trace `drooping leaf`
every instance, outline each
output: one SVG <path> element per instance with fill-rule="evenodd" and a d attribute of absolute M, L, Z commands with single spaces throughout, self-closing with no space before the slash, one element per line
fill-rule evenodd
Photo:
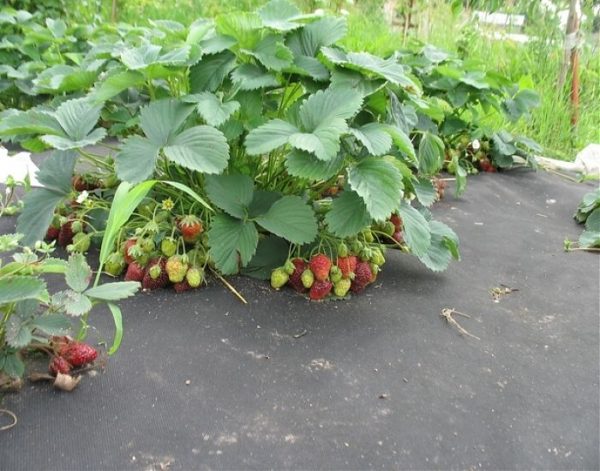
<path fill-rule="evenodd" d="M 8 345 L 13 348 L 20 349 L 26 346 L 31 342 L 33 338 L 30 326 L 20 318 L 14 315 L 9 317 L 6 326 L 6 330 L 5 339 Z"/>
<path fill-rule="evenodd" d="M 235 67 L 236 61 L 235 55 L 229 51 L 224 51 L 216 54 L 207 55 L 198 63 L 190 69 L 189 77 L 190 91 L 193 93 L 198 93 L 204 91 L 209 91 L 213 92 L 217 90 L 224 80 Z"/>
<path fill-rule="evenodd" d="M 119 348 L 122 340 L 123 334 L 123 328 L 122 313 L 120 309 L 116 304 L 112 303 L 106 303 L 112 315 L 115 328 L 115 334 L 112 345 L 108 351 L 108 355 L 113 355 Z"/>
<path fill-rule="evenodd" d="M 255 64 L 245 63 L 237 67 L 231 74 L 232 81 L 242 90 L 254 90 L 264 88 L 275 87 L 279 85 L 277 78 L 274 74 Z"/>
<path fill-rule="evenodd" d="M 333 200 L 332 207 L 325 216 L 325 220 L 330 231 L 337 236 L 343 238 L 349 237 L 355 235 L 370 224 L 371 218 L 363 200 L 356 192 L 348 189 L 343 191 L 341 195 Z"/>
<path fill-rule="evenodd" d="M 289 143 L 297 149 L 308 152 L 316 156 L 319 160 L 326 161 L 330 161 L 336 157 L 340 149 L 340 138 L 348 129 L 346 122 L 340 118 L 333 118 L 330 120 L 324 121 L 311 132 L 295 133 L 289 137 Z"/>
<path fill-rule="evenodd" d="M 137 292 L 140 287 L 140 282 L 124 281 L 122 282 L 117 282 L 107 283 L 87 289 L 84 294 L 91 298 L 106 301 L 115 301 L 127 298 L 132 296 Z"/>
<path fill-rule="evenodd" d="M 0 120 L 0 136 L 15 136 L 25 134 L 62 134 L 62 128 L 51 112 L 34 109 L 26 111 L 16 111 L 9 114 L 4 113 L 2 120 Z"/>
<path fill-rule="evenodd" d="M 240 219 L 244 218 L 252 201 L 254 188 L 253 181 L 248 175 L 215 175 L 207 176 L 205 181 L 207 194 L 211 201 L 218 207 L 230 215 Z"/>
<path fill-rule="evenodd" d="M 258 241 L 258 233 L 253 222 L 249 221 L 245 222 L 239 219 L 233 218 L 227 215 L 219 214 L 212 219 L 211 226 L 208 232 L 209 244 L 210 248 L 209 253 L 217 268 L 223 274 L 234 274 L 238 272 L 240 266 L 246 266 L 255 254 Z"/>
<path fill-rule="evenodd" d="M 247 136 L 245 142 L 246 149 L 249 155 L 257 155 L 264 154 L 284 145 L 288 142 L 290 136 L 299 131 L 296 127 L 289 123 L 280 119 L 274 119 L 252 130 Z"/>
<path fill-rule="evenodd" d="M 328 161 L 319 160 L 316 156 L 304 151 L 293 149 L 287 156 L 285 163 L 286 168 L 289 174 L 300 178 L 304 178 L 315 181 L 318 180 L 327 180 L 339 172 L 342 168 L 344 161 L 344 154 L 340 152 L 336 157 Z"/>
<path fill-rule="evenodd" d="M 423 215 L 408 203 L 403 200 L 399 208 L 399 214 L 403 222 L 403 226 L 404 238 L 412 253 L 418 257 L 424 256 L 427 252 L 431 244 L 431 235 L 428 221 L 424 217 Z"/>
<path fill-rule="evenodd" d="M 305 244 L 313 241 L 317 234 L 317 224 L 313 210 L 299 196 L 284 196 L 270 207 L 268 212 L 256 218 L 256 222 L 264 228 L 273 233 L 295 244 Z"/>
<path fill-rule="evenodd" d="M 388 132 L 391 136 L 394 144 L 403 154 L 407 156 L 412 160 L 415 165 L 418 165 L 418 161 L 413 144 L 408 135 L 398 127 L 390 125 L 387 129 Z"/>
<path fill-rule="evenodd" d="M 229 155 L 229 146 L 225 137 L 222 132 L 213 127 L 202 125 L 187 129 L 170 140 L 168 144 L 163 150 L 167 158 L 176 163 L 186 168 L 209 174 L 217 174 L 222 172 L 227 166 Z"/>
<path fill-rule="evenodd" d="M 429 178 L 425 177 L 418 177 L 413 180 L 413 187 L 419 203 L 426 207 L 431 206 L 436 200 L 437 196 L 437 192 L 432 182 Z"/>
<path fill-rule="evenodd" d="M 62 307 L 67 314 L 74 317 L 79 317 L 89 312 L 93 306 L 91 300 L 85 295 L 80 292 L 71 290 L 67 290 L 62 293 L 63 295 L 61 299 Z"/>
<path fill-rule="evenodd" d="M 0 305 L 8 304 L 30 299 L 37 299 L 46 290 L 46 285 L 44 281 L 38 278 L 27 276 L 7 276 L 0 279 Z"/>
<path fill-rule="evenodd" d="M 284 264 L 288 256 L 289 244 L 284 240 L 272 234 L 259 241 L 256 253 L 246 267 L 242 268 L 241 274 L 257 279 L 266 280 L 270 278 L 272 270 Z"/>
<path fill-rule="evenodd" d="M 219 126 L 224 123 L 238 110 L 240 106 L 239 102 L 235 101 L 222 102 L 222 100 L 215 94 L 208 92 L 203 92 L 203 93 L 192 95 L 188 95 L 182 99 L 186 102 L 196 104 L 198 113 L 202 116 L 206 123 L 212 126 Z"/>
<path fill-rule="evenodd" d="M 92 275 L 92 271 L 90 267 L 87 263 L 84 255 L 80 254 L 74 254 L 69 257 L 68 264 L 65 274 L 65 280 L 71 289 L 77 292 L 84 292 L 89 285 Z"/>
<path fill-rule="evenodd" d="M 403 183 L 401 174 L 397 168 L 383 159 L 368 158 L 362 160 L 348 170 L 348 182 L 353 190 L 362 198 L 370 215 L 377 221 L 382 221 L 386 219 L 397 209 L 403 194 Z"/>
<path fill-rule="evenodd" d="M 279 35 L 272 34 L 266 36 L 259 42 L 254 50 L 249 52 L 256 58 L 268 69 L 278 71 L 290 66 L 293 62 L 294 56 L 291 50 L 286 47 L 281 36 Z"/>
<path fill-rule="evenodd" d="M 359 128 L 350 128 L 350 132 L 365 146 L 370 155 L 375 156 L 379 156 L 388 152 L 392 145 L 392 139 L 390 135 L 387 131 L 388 126 L 378 123 L 373 122 L 364 125 Z"/>
<path fill-rule="evenodd" d="M 430 221 L 429 226 L 431 234 L 431 243 L 426 253 L 418 258 L 426 266 L 433 271 L 438 272 L 445 270 L 448 266 L 452 258 L 459 259 L 458 250 L 458 238 L 454 231 L 444 224 L 438 221 Z"/>
<path fill-rule="evenodd" d="M 427 132 L 422 137 L 420 142 L 418 151 L 419 163 L 419 170 L 426 175 L 433 175 L 438 174 L 443 164 L 444 156 L 444 145 L 439 137 Z"/>
<path fill-rule="evenodd" d="M 146 138 L 138 136 L 131 136 L 126 139 L 121 149 L 115 157 L 115 163 L 117 176 L 123 181 L 133 183 L 137 183 L 145 180 L 151 177 L 154 172 L 160 149 L 157 145 Z"/>
<path fill-rule="evenodd" d="M 186 104 L 174 99 L 165 99 L 152 102 L 140 110 L 140 126 L 149 140 L 155 145 L 160 147 L 165 146 L 181 127 L 184 122 L 193 110 L 193 106 Z"/>
<path fill-rule="evenodd" d="M 365 73 L 371 74 L 385 79 L 394 84 L 415 89 L 418 88 L 416 84 L 407 74 L 403 65 L 399 64 L 394 58 L 384 59 L 365 52 L 354 52 L 346 53 L 336 48 L 324 47 L 320 50 L 328 60 L 335 64 Z"/>
<path fill-rule="evenodd" d="M 144 83 L 144 76 L 140 72 L 134 71 L 124 71 L 112 75 L 108 77 L 92 92 L 92 96 L 95 103 L 103 102 L 112 98 L 127 89 L 139 87 Z"/>
<path fill-rule="evenodd" d="M 31 324 L 32 327 L 44 332 L 48 335 L 59 335 L 69 330 L 71 326 L 70 321 L 63 314 L 56 313 L 33 317 Z"/>

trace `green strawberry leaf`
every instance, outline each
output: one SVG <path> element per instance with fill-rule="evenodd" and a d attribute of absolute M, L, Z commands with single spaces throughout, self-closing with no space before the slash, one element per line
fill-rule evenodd
<path fill-rule="evenodd" d="M 333 200 L 332 206 L 325 216 L 325 221 L 330 231 L 337 236 L 343 238 L 349 237 L 357 234 L 371 222 L 371 218 L 363 200 L 356 192 L 348 189 L 343 191 L 341 195 Z"/>
<path fill-rule="evenodd" d="M 382 221 L 386 219 L 397 209 L 403 194 L 403 182 L 402 177 L 398 169 L 390 163 L 382 159 L 372 158 L 368 158 L 362 160 L 348 170 L 348 182 L 353 190 L 362 198 L 371 217 L 378 221 Z"/>
<path fill-rule="evenodd" d="M 86 290 L 91 280 L 92 275 L 92 271 L 90 267 L 87 263 L 84 255 L 80 254 L 72 254 L 68 260 L 68 265 L 65 274 L 65 280 L 68 286 L 75 292 L 80 293 Z"/>
<path fill-rule="evenodd" d="M 317 222 L 313 210 L 299 196 L 284 196 L 274 203 L 266 213 L 256 218 L 256 222 L 264 228 L 274 234 L 296 244 L 303 244 L 312 242 L 317 235 Z"/>
<path fill-rule="evenodd" d="M 249 221 L 245 222 L 239 219 L 233 218 L 224 214 L 219 214 L 213 217 L 210 228 L 208 232 L 209 244 L 209 252 L 210 256 L 218 270 L 225 275 L 238 273 L 240 266 L 246 266 L 255 254 L 258 242 L 258 232 L 253 222 Z"/>
<path fill-rule="evenodd" d="M 421 213 L 403 199 L 399 209 L 399 214 L 402 219 L 404 236 L 406 242 L 412 253 L 418 257 L 422 257 L 426 255 L 431 243 L 431 235 L 429 223 Z"/>
<path fill-rule="evenodd" d="M 243 220 L 253 199 L 254 185 L 252 180 L 248 175 L 237 175 L 211 175 L 206 177 L 205 181 L 207 194 L 213 204 L 232 216 Z"/>

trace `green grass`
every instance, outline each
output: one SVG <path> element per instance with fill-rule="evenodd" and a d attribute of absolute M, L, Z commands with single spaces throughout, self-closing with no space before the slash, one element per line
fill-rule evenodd
<path fill-rule="evenodd" d="M 466 14 L 454 16 L 447 1 L 433 0 L 425 4 L 415 18 L 416 28 L 409 30 L 408 41 L 416 39 L 456 53 L 461 45 L 468 59 L 482 63 L 488 68 L 502 73 L 515 82 L 523 81 L 529 83 L 541 95 L 541 104 L 529 119 L 510 124 L 499 114 L 490 117 L 490 124 L 506 127 L 512 132 L 526 135 L 538 141 L 544 148 L 546 155 L 572 160 L 578 151 L 591 142 L 600 142 L 600 55 L 589 48 L 582 50 L 580 66 L 580 121 L 574 129 L 571 125 L 571 108 L 569 96 L 570 76 L 562 89 L 556 85 L 562 58 L 562 41 L 556 28 L 543 22 L 532 26 L 525 32 L 544 39 L 524 45 L 503 41 L 491 41 L 474 30 Z M 344 8 L 348 9 L 348 36 L 342 41 L 347 48 L 385 55 L 405 46 L 402 32 L 391 29 L 384 20 L 379 0 L 355 0 L 355 6 L 339 1 L 316 0 L 302 0 L 298 5 L 305 10 L 330 6 L 334 9 Z M 169 2 L 154 0 L 119 0 L 118 20 L 143 25 L 149 19 L 169 19 L 188 24 L 196 18 L 213 16 L 235 10 L 253 10 L 266 0 L 173 0 Z M 103 16 L 108 20 L 110 2 L 104 2 Z M 549 44 L 547 40 L 554 38 L 556 42 Z"/>

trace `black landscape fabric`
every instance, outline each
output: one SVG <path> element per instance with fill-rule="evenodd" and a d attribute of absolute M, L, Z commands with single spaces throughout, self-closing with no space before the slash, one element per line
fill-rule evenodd
<path fill-rule="evenodd" d="M 453 227 L 461 238 L 462 261 L 440 274 L 430 272 L 413 257 L 392 253 L 374 287 L 346 302 L 311 303 L 290 290 L 274 291 L 267 284 L 244 278 L 230 280 L 250 303 L 245 307 L 218 280 L 202 290 L 177 295 L 170 291 L 141 294 L 122 303 L 126 333 L 121 348 L 102 374 L 85 378 L 73 393 L 56 392 L 50 386 L 28 383 L 20 393 L 5 395 L 1 405 L 17 414 L 18 425 L 0 434 L 0 466 L 1 470 L 252 469 L 599 469 L 599 259 L 596 253 L 562 251 L 565 236 L 576 239 L 582 230 L 571 218 L 581 196 L 593 186 L 575 184 L 542 172 L 516 171 L 470 178 L 466 194 L 457 200 L 449 193 L 434 209 L 435 216 Z M 91 337 L 112 339 L 110 313 L 96 311 L 91 320 L 97 330 Z M 448 307 L 469 315 L 455 319 L 477 339 L 461 335 L 439 313 Z M 492 290 L 506 287 L 517 289 L 493 301 Z M 11 232 L 14 219 L 0 219 L 0 232 Z"/>

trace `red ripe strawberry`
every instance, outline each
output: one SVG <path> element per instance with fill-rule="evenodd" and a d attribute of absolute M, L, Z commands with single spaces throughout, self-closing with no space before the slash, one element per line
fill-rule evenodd
<path fill-rule="evenodd" d="M 293 273 L 289 277 L 288 283 L 298 292 L 302 293 L 306 291 L 301 279 L 302 274 L 307 267 L 306 263 L 303 259 L 299 258 L 295 258 L 291 260 L 295 268 Z"/>
<path fill-rule="evenodd" d="M 330 258 L 323 254 L 317 254 L 311 258 L 309 266 L 315 277 L 316 281 L 324 281 L 329 277 L 329 273 L 332 264 Z"/>
<path fill-rule="evenodd" d="M 356 268 L 358 260 L 356 256 L 348 256 L 346 257 L 338 257 L 337 261 L 337 265 L 342 272 L 342 278 L 349 278 Z"/>
<path fill-rule="evenodd" d="M 73 221 L 69 220 L 64 223 L 60 228 L 59 233 L 57 238 L 59 246 L 65 247 L 73 242 L 73 236 L 72 225 Z"/>
<path fill-rule="evenodd" d="M 177 293 L 181 293 L 189 290 L 192 289 L 188 282 L 184 279 L 182 282 L 174 283 L 173 285 L 174 289 Z"/>
<path fill-rule="evenodd" d="M 151 290 L 163 288 L 167 286 L 169 282 L 168 275 L 165 269 L 166 259 L 160 258 L 161 259 L 152 261 L 146 268 L 144 276 L 142 280 L 142 290 Z"/>
<path fill-rule="evenodd" d="M 394 225 L 396 229 L 396 231 L 400 231 L 402 227 L 402 220 L 398 214 L 392 214 L 390 218 L 390 220 Z"/>
<path fill-rule="evenodd" d="M 361 292 L 371 282 L 373 278 L 373 274 L 370 266 L 368 262 L 358 262 L 355 272 L 355 277 L 351 284 L 351 288 L 352 292 L 357 293 Z"/>
<path fill-rule="evenodd" d="M 316 280 L 310 289 L 309 296 L 311 300 L 322 300 L 331 292 L 333 285 L 330 281 L 322 281 Z"/>
<path fill-rule="evenodd" d="M 137 238 L 131 238 L 126 241 L 123 247 L 123 255 L 127 264 L 131 264 L 134 260 L 134 259 L 129 253 L 130 248 L 137 244 Z"/>
<path fill-rule="evenodd" d="M 80 367 L 92 362 L 96 359 L 98 354 L 97 350 L 89 345 L 82 342 L 72 342 L 66 346 L 60 351 L 60 355 L 69 363 L 74 367 Z"/>
<path fill-rule="evenodd" d="M 178 223 L 178 227 L 180 231 L 185 242 L 190 243 L 195 242 L 197 238 L 203 231 L 203 226 L 200 220 L 196 216 L 192 215 L 188 215 L 181 219 Z"/>
<path fill-rule="evenodd" d="M 52 226 L 50 226 L 47 231 L 45 239 L 50 242 L 55 240 L 59 237 L 60 229 L 56 227 Z"/>
<path fill-rule="evenodd" d="M 400 229 L 399 231 L 395 232 L 392 237 L 395 241 L 401 244 L 405 243 L 404 242 L 404 238 L 403 233 Z"/>
<path fill-rule="evenodd" d="M 485 172 L 493 173 L 496 172 L 496 169 L 490 160 L 486 157 L 479 161 L 479 168 Z"/>
<path fill-rule="evenodd" d="M 145 273 L 143 267 L 136 262 L 134 260 L 128 267 L 125 276 L 125 281 L 136 281 L 140 282 L 143 280 Z"/>
<path fill-rule="evenodd" d="M 72 367 L 67 360 L 60 356 L 56 356 L 52 358 L 52 359 L 49 365 L 49 371 L 51 375 L 55 376 L 59 373 L 65 374 L 69 374 Z"/>

